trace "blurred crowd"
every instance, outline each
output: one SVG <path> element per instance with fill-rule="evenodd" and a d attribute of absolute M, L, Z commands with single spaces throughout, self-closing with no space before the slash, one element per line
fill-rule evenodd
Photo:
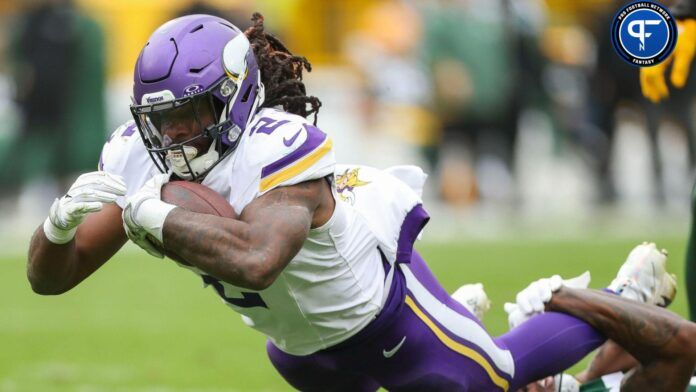
<path fill-rule="evenodd" d="M 359 159 L 378 166 L 409 163 L 422 164 L 431 175 L 430 197 L 452 206 L 464 207 L 488 202 L 513 205 L 545 201 L 550 193 L 596 205 L 620 203 L 631 198 L 632 183 L 644 184 L 640 196 L 657 205 L 675 200 L 686 208 L 695 163 L 694 136 L 695 84 L 693 74 L 684 89 L 671 91 L 669 99 L 654 105 L 641 96 L 637 69 L 623 62 L 613 51 L 608 30 L 615 11 L 625 1 L 499 0 L 386 0 L 190 1 L 112 2 L 104 0 L 13 0 L 0 6 L 0 191 L 6 207 L 17 201 L 37 208 L 24 200 L 39 197 L 49 201 L 63 188 L 60 182 L 95 167 L 102 144 L 110 130 L 129 118 L 128 109 L 134 59 L 154 27 L 177 14 L 210 13 L 225 17 L 244 29 L 253 10 L 266 14 L 268 28 L 283 39 L 294 53 L 308 57 L 315 69 L 307 78 L 310 92 L 324 101 L 318 125 L 341 142 L 337 147 L 349 150 L 338 158 L 343 161 Z"/>

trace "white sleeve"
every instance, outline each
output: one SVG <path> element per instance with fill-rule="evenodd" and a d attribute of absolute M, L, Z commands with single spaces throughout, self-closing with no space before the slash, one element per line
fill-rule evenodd
<path fill-rule="evenodd" d="M 104 145 L 102 151 L 99 161 L 98 169 L 112 174 L 118 175 L 123 177 L 126 183 L 127 189 L 127 193 L 125 197 L 120 197 L 115 201 L 122 209 L 125 204 L 125 198 L 133 194 L 153 175 L 159 172 L 152 161 L 141 139 L 135 123 L 132 120 L 122 125 L 115 130 Z"/>

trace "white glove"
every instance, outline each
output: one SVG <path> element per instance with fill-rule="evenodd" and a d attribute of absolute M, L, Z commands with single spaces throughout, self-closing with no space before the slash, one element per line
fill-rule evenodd
<path fill-rule="evenodd" d="M 482 321 L 485 314 L 490 308 L 491 302 L 485 291 L 482 283 L 476 283 L 472 284 L 463 285 L 450 296 L 461 304 L 477 317 L 478 320 Z"/>
<path fill-rule="evenodd" d="M 566 280 L 563 280 L 559 275 L 555 275 L 549 278 L 544 278 L 532 283 L 517 294 L 515 303 L 504 303 L 504 309 L 508 315 L 509 327 L 513 328 L 537 314 L 544 312 L 545 304 L 551 300 L 553 293 L 557 291 L 563 286 L 573 288 L 587 288 L 590 282 L 591 278 L 589 270 L 577 277 Z"/>
<path fill-rule="evenodd" d="M 554 378 L 554 384 L 558 392 L 579 392 L 581 385 L 572 375 L 563 373 L 561 374 L 557 374 Z"/>
<path fill-rule="evenodd" d="M 122 177 L 101 171 L 82 174 L 75 182 L 64 196 L 55 200 L 50 208 L 49 215 L 44 222 L 43 229 L 48 240 L 56 244 L 65 244 L 74 238 L 77 227 L 85 218 L 87 214 L 101 210 L 104 203 L 114 203 L 117 198 L 126 194 L 126 186 Z"/>
<path fill-rule="evenodd" d="M 522 390 L 538 392 L 579 392 L 581 384 L 572 376 L 564 373 L 565 374 L 558 374 L 555 376 L 550 376 L 532 383 L 528 385 L 526 389 L 519 389 Z"/>
<path fill-rule="evenodd" d="M 169 181 L 170 174 L 166 173 L 164 174 L 158 174 L 146 182 L 140 190 L 128 198 L 122 215 L 124 224 L 124 228 L 129 239 L 153 256 L 160 258 L 164 257 L 162 250 L 163 236 L 162 231 L 164 222 L 167 216 L 176 206 L 162 201 L 161 199 L 161 187 Z"/>

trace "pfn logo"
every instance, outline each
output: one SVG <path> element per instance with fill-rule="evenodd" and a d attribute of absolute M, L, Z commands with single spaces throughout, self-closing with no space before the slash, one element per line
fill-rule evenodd
<path fill-rule="evenodd" d="M 611 39 L 616 52 L 626 61 L 635 66 L 652 66 L 665 60 L 671 53 L 676 43 L 677 29 L 674 19 L 667 9 L 658 3 L 647 1 L 641 1 L 628 4 L 619 10 L 613 20 L 611 30 Z"/>
<path fill-rule="evenodd" d="M 636 38 L 640 40 L 639 50 L 644 52 L 645 48 L 645 38 L 648 38 L 653 34 L 649 32 L 645 32 L 645 25 L 652 26 L 662 24 L 662 20 L 634 20 L 629 23 L 627 27 L 629 35 Z M 635 29 L 637 25 L 637 30 Z"/>

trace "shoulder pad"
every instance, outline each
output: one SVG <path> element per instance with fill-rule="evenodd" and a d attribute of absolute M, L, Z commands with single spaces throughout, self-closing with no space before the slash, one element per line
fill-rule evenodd
<path fill-rule="evenodd" d="M 278 186 L 295 184 L 301 182 L 323 177 L 333 173 L 335 162 L 332 141 L 327 135 L 302 117 L 277 111 L 264 111 L 271 116 L 261 116 L 250 127 L 245 155 L 248 167 L 257 172 L 259 177 L 258 192 L 264 193 Z"/>

